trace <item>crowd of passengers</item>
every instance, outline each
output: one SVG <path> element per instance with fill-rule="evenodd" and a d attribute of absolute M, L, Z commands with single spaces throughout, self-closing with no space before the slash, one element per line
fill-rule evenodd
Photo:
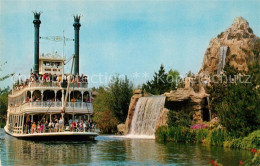
<path fill-rule="evenodd" d="M 86 132 L 95 130 L 95 124 L 96 123 L 85 120 L 80 120 L 79 122 L 76 118 L 74 122 L 71 118 L 64 126 L 64 119 L 60 118 L 58 120 L 57 115 L 54 119 L 50 120 L 50 122 L 44 119 L 41 121 L 36 122 L 34 121 L 32 122 L 29 120 L 28 119 L 24 125 L 24 130 L 22 131 L 26 134 L 41 133 L 60 132 L 68 131 L 75 132 Z"/>
<path fill-rule="evenodd" d="M 87 76 L 82 74 L 81 76 L 77 75 L 73 75 L 70 77 L 69 77 L 68 73 L 67 76 L 65 73 L 62 77 L 62 75 L 53 74 L 53 75 L 49 73 L 41 74 L 37 74 L 31 73 L 30 76 L 30 78 L 25 80 L 26 81 L 21 81 L 16 84 L 15 87 L 16 90 L 19 90 L 29 85 L 29 83 L 37 82 L 43 85 L 45 84 L 43 83 L 55 83 L 59 86 L 61 86 L 61 83 L 67 83 L 68 79 L 70 78 L 70 82 L 73 83 L 88 83 L 88 78 Z"/>
<path fill-rule="evenodd" d="M 41 101 L 39 97 L 34 96 L 31 98 L 27 97 L 25 101 L 26 103 L 31 102 L 40 102 Z M 69 101 L 72 102 L 81 102 L 81 100 L 79 99 L 73 98 Z M 55 100 L 55 98 L 51 98 L 53 99 L 47 99 L 46 101 L 50 102 L 54 102 Z M 91 99 L 88 95 L 87 100 L 86 102 L 89 103 L 91 102 L 90 98 Z M 56 99 L 56 102 L 61 102 L 61 100 L 60 99 Z M 94 99 L 95 98 L 92 98 L 92 102 Z"/>

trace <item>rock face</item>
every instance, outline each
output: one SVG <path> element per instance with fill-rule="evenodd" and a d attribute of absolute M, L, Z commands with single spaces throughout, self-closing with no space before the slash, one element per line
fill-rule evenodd
<path fill-rule="evenodd" d="M 207 49 L 204 56 L 203 63 L 201 68 L 200 73 L 209 74 L 216 73 L 218 68 L 218 64 L 220 52 L 220 47 L 224 46 L 228 46 L 226 62 L 233 66 L 239 70 L 243 70 L 248 71 L 248 65 L 255 59 L 259 59 L 259 50 L 260 50 L 259 43 L 259 37 L 253 34 L 253 30 L 249 27 L 249 23 L 241 17 L 236 17 L 232 25 L 225 31 L 221 33 L 216 37 L 211 40 Z M 258 51 L 252 51 L 257 49 Z"/>
<path fill-rule="evenodd" d="M 209 112 L 207 105 L 208 105 L 207 101 L 207 97 L 209 96 L 205 91 L 203 87 L 200 88 L 198 93 L 194 92 L 195 91 L 191 88 L 186 87 L 184 88 L 180 88 L 176 90 L 169 93 L 165 93 L 166 98 L 165 107 L 171 110 L 173 110 L 177 111 L 182 110 L 185 112 L 194 112 L 193 115 L 193 121 L 197 123 L 197 122 L 201 122 L 207 120 L 209 120 Z"/>
<path fill-rule="evenodd" d="M 125 128 L 124 133 L 125 135 L 128 134 L 130 129 L 134 113 L 136 104 L 140 97 L 142 97 L 141 90 L 135 90 L 134 94 L 131 98 L 130 104 L 129 107 L 128 114 L 125 124 Z"/>
<path fill-rule="evenodd" d="M 163 126 L 167 126 L 168 124 L 167 125 L 168 119 L 168 114 L 169 110 L 165 108 L 164 107 L 160 114 L 159 118 L 156 125 L 155 130 L 156 131 L 158 127 Z"/>

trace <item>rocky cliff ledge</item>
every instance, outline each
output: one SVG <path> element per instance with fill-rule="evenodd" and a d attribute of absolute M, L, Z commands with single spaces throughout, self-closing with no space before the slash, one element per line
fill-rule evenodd
<path fill-rule="evenodd" d="M 227 55 L 226 62 L 233 66 L 239 70 L 243 70 L 248 71 L 248 65 L 255 59 L 259 59 L 259 52 L 260 48 L 259 39 L 253 32 L 253 30 L 249 27 L 249 23 L 241 17 L 236 17 L 232 25 L 225 31 L 221 33 L 216 37 L 210 40 L 209 46 L 206 50 L 204 57 L 203 62 L 200 73 L 209 74 L 216 73 L 218 66 L 220 47 L 223 46 L 228 46 L 228 50 Z"/>
<path fill-rule="evenodd" d="M 125 135 L 128 134 L 130 129 L 134 113 L 137 102 L 142 95 L 141 90 L 136 90 L 135 89 L 134 94 L 131 98 L 130 104 L 129 107 L 128 114 L 125 124 L 124 132 L 123 132 Z"/>
<path fill-rule="evenodd" d="M 189 112 L 194 112 L 193 117 L 193 121 L 196 122 L 201 122 L 210 119 L 205 118 L 209 118 L 208 105 L 207 97 L 210 95 L 206 93 L 203 87 L 202 86 L 197 94 L 191 87 L 189 88 L 185 87 L 187 88 L 180 88 L 174 91 L 169 92 L 164 94 L 166 97 L 165 107 L 171 110 L 178 111 L 182 110 L 188 113 Z"/>

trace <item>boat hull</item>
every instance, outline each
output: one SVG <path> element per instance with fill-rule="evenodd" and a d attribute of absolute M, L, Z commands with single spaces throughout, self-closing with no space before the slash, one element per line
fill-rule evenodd
<path fill-rule="evenodd" d="M 43 141 L 79 141 L 83 141 L 94 140 L 95 137 L 99 135 L 95 132 L 60 132 L 44 133 L 26 134 L 18 134 L 12 133 L 5 127 L 4 129 L 6 133 L 16 138 L 26 140 Z"/>

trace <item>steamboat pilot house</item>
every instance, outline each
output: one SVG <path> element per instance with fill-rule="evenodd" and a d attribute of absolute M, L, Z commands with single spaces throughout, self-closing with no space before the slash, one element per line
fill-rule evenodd
<path fill-rule="evenodd" d="M 98 135 L 90 125 L 87 130 L 79 130 L 75 128 L 71 129 L 71 124 L 84 121 L 86 123 L 91 124 L 91 117 L 93 113 L 92 98 L 91 90 L 88 86 L 87 77 L 83 75 L 79 76 L 79 42 L 80 16 L 74 16 L 75 44 L 75 53 L 73 56 L 72 62 L 74 67 L 70 70 L 74 72 L 69 74 L 64 74 L 64 64 L 66 64 L 66 59 L 58 54 L 57 52 L 50 54 L 39 54 L 39 28 L 41 23 L 40 18 L 40 13 L 34 13 L 35 42 L 34 43 L 34 71 L 28 79 L 21 84 L 15 86 L 8 98 L 7 123 L 6 122 L 5 130 L 7 133 L 16 137 L 27 137 L 24 135 L 59 136 L 70 136 L 70 133 L 82 133 L 77 135 L 86 136 L 87 132 L 89 137 Z M 55 131 L 50 129 L 39 132 L 37 127 L 36 131 L 32 131 L 33 124 L 39 125 L 44 124 L 46 129 L 50 121 L 54 122 L 57 121 L 58 123 L 61 118 L 64 122 L 64 127 Z"/>

